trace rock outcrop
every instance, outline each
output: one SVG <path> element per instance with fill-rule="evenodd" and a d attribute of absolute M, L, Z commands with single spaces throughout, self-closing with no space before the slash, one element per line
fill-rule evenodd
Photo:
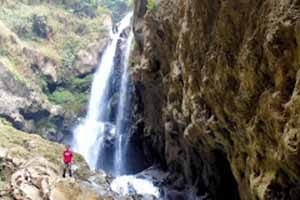
<path fill-rule="evenodd" d="M 194 186 L 199 194 L 203 194 L 207 191 L 212 199 L 237 199 L 252 200 L 256 199 L 273 200 L 280 199 L 295 200 L 300 198 L 300 157 L 299 92 L 299 49 L 300 43 L 299 34 L 299 1 L 295 0 L 264 1 L 260 0 L 247 1 L 235 0 L 224 1 L 212 0 L 176 0 L 150 1 L 158 3 L 145 13 L 147 2 L 142 0 L 136 1 L 135 26 L 137 40 L 141 56 L 140 62 L 132 68 L 132 76 L 135 80 L 136 93 L 139 98 L 138 112 L 144 124 L 144 140 L 149 149 L 159 157 L 153 162 L 159 162 L 174 174 L 170 181 L 176 189 L 181 190 Z"/>
<path fill-rule="evenodd" d="M 77 169 L 75 172 L 75 176 L 77 180 L 68 178 L 66 179 L 61 178 L 62 170 L 61 153 L 63 150 L 63 146 L 42 139 L 40 136 L 32 135 L 20 132 L 1 121 L 0 124 L 0 136 L 1 140 L 0 147 L 0 174 L 4 181 L 1 179 L 0 198 L 10 198 L 22 200 L 27 199 L 32 199 L 36 200 L 41 199 L 71 199 L 67 196 L 77 195 L 79 196 L 84 195 L 90 196 L 92 193 L 99 198 L 87 198 L 88 199 L 100 199 L 98 194 L 91 190 L 92 186 L 90 184 L 90 190 L 84 187 L 84 179 L 88 180 L 88 177 L 92 175 L 82 157 L 78 155 L 75 156 L 75 164 Z M 109 186 L 107 182 L 106 188 L 109 190 Z M 70 186 L 69 189 L 65 187 Z M 64 195 L 68 197 L 63 198 Z"/>
<path fill-rule="evenodd" d="M 13 126 L 21 130 L 29 132 L 34 132 L 38 130 L 42 132 L 44 137 L 54 140 L 60 140 L 62 136 L 56 133 L 55 128 L 61 128 L 61 133 L 67 130 L 62 126 L 67 124 L 65 120 L 69 117 L 64 113 L 63 109 L 59 106 L 52 105 L 41 97 L 37 92 L 26 86 L 24 82 L 16 80 L 16 78 L 0 61 L 0 116 L 6 119 L 11 122 Z M 37 124 L 45 120 L 49 120 L 54 122 L 53 127 L 38 127 Z"/>
<path fill-rule="evenodd" d="M 108 42 L 108 38 L 103 38 L 105 39 L 89 44 L 91 45 L 88 45 L 87 49 L 81 50 L 77 53 L 76 58 L 74 65 L 75 70 L 75 74 L 79 76 L 85 76 L 92 73 L 96 70 L 97 66 L 98 65 L 106 47 Z"/>
<path fill-rule="evenodd" d="M 74 154 L 73 173 L 73 178 L 62 178 L 63 165 L 61 156 L 64 149 L 63 145 L 57 144 L 43 139 L 37 135 L 21 132 L 11 127 L 8 123 L 0 119 L 0 199 L 3 200 L 79 200 L 131 200 L 146 199 L 142 196 L 137 197 L 125 196 L 120 196 L 111 190 L 110 183 L 113 177 L 109 177 L 102 171 L 94 172 L 90 171 L 84 159 L 78 154 Z"/>

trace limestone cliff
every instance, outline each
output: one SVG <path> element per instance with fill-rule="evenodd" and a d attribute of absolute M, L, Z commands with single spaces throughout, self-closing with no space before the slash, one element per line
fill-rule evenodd
<path fill-rule="evenodd" d="M 300 40 L 299 23 L 300 1 L 296 0 L 230 0 L 226 1 L 212 0 L 173 0 L 155 1 L 137 0 L 135 11 L 135 32 L 141 57 L 139 61 L 132 69 L 132 76 L 135 80 L 136 93 L 139 100 L 137 112 L 144 124 L 144 137 L 145 145 L 160 157 L 153 162 L 163 163 L 174 175 L 170 178 L 174 188 L 182 191 L 194 185 L 200 195 L 208 191 L 212 199 L 242 199 L 246 200 L 263 199 L 280 199 L 293 200 L 300 199 L 300 134 L 299 113 L 300 99 L 299 92 Z M 184 188 L 184 183 L 189 186 Z"/>

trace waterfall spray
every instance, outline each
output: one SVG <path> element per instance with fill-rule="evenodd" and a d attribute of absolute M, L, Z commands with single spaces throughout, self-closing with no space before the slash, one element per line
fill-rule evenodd
<path fill-rule="evenodd" d="M 109 81 L 114 64 L 114 59 L 116 52 L 118 40 L 121 39 L 121 34 L 130 24 L 132 13 L 130 13 L 122 20 L 119 27 L 119 31 L 116 33 L 111 33 L 112 40 L 106 49 L 102 57 L 102 59 L 96 72 L 93 80 L 90 99 L 89 104 L 87 116 L 81 124 L 74 129 L 73 134 L 73 141 L 72 145 L 75 151 L 76 151 L 83 155 L 92 169 L 97 169 L 97 161 L 100 156 L 101 149 L 101 145 L 103 145 L 103 135 L 105 131 L 105 118 L 107 113 L 105 108 L 107 104 L 108 98 L 108 93 L 107 89 L 109 85 Z M 113 127 L 110 131 L 114 133 L 115 131 Z"/>

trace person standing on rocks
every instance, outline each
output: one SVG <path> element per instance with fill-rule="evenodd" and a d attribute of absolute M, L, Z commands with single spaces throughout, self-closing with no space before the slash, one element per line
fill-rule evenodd
<path fill-rule="evenodd" d="M 64 179 L 66 176 L 66 172 L 68 171 L 70 177 L 72 177 L 72 170 L 71 168 L 72 164 L 73 154 L 70 148 L 70 145 L 67 145 L 65 151 L 64 150 L 63 155 L 64 166 L 63 175 Z"/>

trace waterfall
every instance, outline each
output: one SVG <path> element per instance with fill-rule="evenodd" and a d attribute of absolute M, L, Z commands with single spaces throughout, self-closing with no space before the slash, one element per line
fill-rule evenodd
<path fill-rule="evenodd" d="M 128 73 L 129 59 L 131 47 L 131 45 L 133 38 L 133 33 L 134 32 L 130 31 L 130 34 L 127 40 L 126 48 L 125 50 L 124 69 L 121 82 L 120 96 L 119 100 L 118 111 L 117 119 L 116 132 L 117 135 L 116 140 L 116 145 L 114 165 L 114 170 L 115 174 L 119 175 L 123 173 L 126 167 L 124 161 L 127 159 L 124 159 L 126 156 L 128 140 L 128 135 L 125 134 L 129 132 L 126 129 L 126 124 L 127 123 L 122 121 L 126 118 L 125 113 L 125 109 L 128 104 L 128 100 L 127 96 L 128 92 Z"/>
<path fill-rule="evenodd" d="M 131 175 L 123 175 L 129 173 L 128 166 L 138 165 L 138 155 L 136 151 L 128 156 L 129 142 L 129 130 L 130 126 L 129 122 L 132 109 L 130 106 L 130 81 L 128 72 L 130 51 L 133 38 L 133 33 L 131 29 L 129 34 L 125 31 L 130 25 L 132 14 L 131 12 L 122 20 L 118 28 L 113 28 L 117 33 L 111 32 L 112 41 L 105 50 L 98 68 L 94 76 L 88 109 L 88 112 L 85 119 L 74 129 L 73 134 L 72 148 L 77 152 L 84 156 L 89 165 L 93 169 L 97 169 L 101 168 L 118 176 L 111 184 L 111 189 L 116 193 L 125 195 L 130 193 L 133 189 L 139 194 L 148 194 L 153 195 L 158 198 L 159 194 L 158 188 L 154 186 L 151 180 L 139 178 Z M 111 102 L 115 97 L 118 101 L 115 109 L 108 108 Z M 132 155 L 135 163 L 131 165 L 127 162 Z M 110 148 L 107 149 L 107 141 L 109 141 Z M 109 116 L 109 113 L 113 113 L 113 117 Z"/>
<path fill-rule="evenodd" d="M 101 149 L 103 148 L 104 136 L 108 131 L 110 134 L 115 135 L 116 133 L 115 125 L 110 125 L 112 124 L 106 122 L 107 114 L 107 106 L 109 95 L 109 88 L 110 80 L 114 66 L 114 62 L 116 55 L 118 43 L 121 40 L 123 40 L 122 35 L 125 29 L 129 27 L 131 21 L 132 13 L 128 13 L 120 23 L 117 33 L 111 32 L 112 41 L 107 47 L 102 57 L 101 61 L 95 74 L 93 80 L 88 110 L 86 117 L 81 124 L 80 124 L 74 129 L 73 134 L 72 148 L 77 152 L 84 156 L 87 161 L 89 165 L 93 169 L 98 169 L 97 163 L 100 156 L 101 158 Z M 131 42 L 128 37 L 126 47 L 126 55 L 129 54 L 129 46 Z M 124 65 L 127 69 L 128 56 L 125 56 L 126 64 Z M 127 73 L 127 70 L 123 69 L 123 74 Z M 118 107 L 122 110 L 121 106 Z M 109 129 L 107 132 L 107 127 Z"/>

